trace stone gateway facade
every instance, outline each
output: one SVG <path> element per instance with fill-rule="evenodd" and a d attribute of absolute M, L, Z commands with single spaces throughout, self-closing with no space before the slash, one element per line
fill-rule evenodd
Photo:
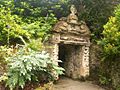
<path fill-rule="evenodd" d="M 52 35 L 49 41 L 49 45 L 53 48 L 50 48 L 50 54 L 53 59 L 55 64 L 62 66 L 65 70 L 65 75 L 74 79 L 80 78 L 83 77 L 89 76 L 89 56 L 90 38 L 90 33 L 89 29 L 84 21 L 78 21 L 77 12 L 77 11 L 74 5 L 72 5 L 70 9 L 71 12 L 69 16 L 68 14 L 68 17 L 63 17 L 57 22 L 52 31 Z M 62 60 L 62 63 L 58 63 L 57 60 Z"/>

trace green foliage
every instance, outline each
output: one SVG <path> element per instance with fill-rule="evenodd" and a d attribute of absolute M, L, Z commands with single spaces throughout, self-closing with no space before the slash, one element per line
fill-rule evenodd
<path fill-rule="evenodd" d="M 120 50 L 120 12 L 119 14 L 120 10 L 120 5 L 119 5 L 115 8 L 114 15 L 115 16 L 111 16 L 108 21 L 104 26 L 103 34 L 102 32 L 103 38 L 97 43 L 101 45 L 103 51 L 102 52 L 102 56 L 103 54 L 102 59 L 103 57 L 101 64 L 102 65 L 101 68 L 100 77 L 99 81 L 103 84 L 106 84 L 104 85 L 108 84 L 113 87 L 117 90 L 117 86 L 118 88 L 120 84 L 119 83 L 119 76 L 120 78 L 119 71 L 119 66 L 118 62 L 119 64 Z"/>
<path fill-rule="evenodd" d="M 12 49 L 8 48 L 5 46 L 0 46 L 0 74 L 3 74 L 6 70 L 7 60 L 6 62 L 5 58 L 12 55 Z"/>
<path fill-rule="evenodd" d="M 38 81 L 40 77 L 41 78 L 40 80 L 44 79 L 46 76 L 46 80 L 51 81 L 51 80 L 55 80 L 56 78 L 55 74 L 56 75 L 63 74 L 63 72 L 61 72 L 65 69 L 59 67 L 53 63 L 53 62 L 47 53 L 43 51 L 44 52 L 37 52 L 30 49 L 21 49 L 17 52 L 18 53 L 12 56 L 13 57 L 9 57 L 5 60 L 9 61 L 8 66 L 8 74 L 7 72 L 8 79 L 6 80 L 6 84 L 8 85 L 11 90 L 13 90 L 15 87 L 20 86 L 22 88 L 24 87 L 28 80 L 29 81 Z"/>
<path fill-rule="evenodd" d="M 34 39 L 38 38 L 47 39 L 48 35 L 49 37 L 50 30 L 51 30 L 53 25 L 55 24 L 57 20 L 54 16 L 55 15 L 51 14 L 46 17 L 40 17 L 36 20 L 34 19 L 32 20 L 28 18 L 28 20 L 27 18 L 25 22 L 28 22 L 24 24 L 26 25 L 23 25 L 23 29 L 29 32 L 31 36 L 31 38 L 35 38 Z"/>
<path fill-rule="evenodd" d="M 41 40 L 42 39 L 34 39 L 30 40 L 30 41 L 27 46 L 27 47 L 33 49 L 31 50 L 40 51 L 44 49 L 44 46 Z"/>
<path fill-rule="evenodd" d="M 117 0 L 112 1 L 114 0 L 69 0 L 70 2 L 70 4 L 75 4 L 76 8 L 77 6 L 79 18 L 81 20 L 85 20 L 90 29 L 92 33 L 92 40 L 96 41 L 96 40 L 100 39 L 102 35 L 101 34 L 103 30 L 103 25 L 105 25 L 108 20 L 108 16 L 109 18 L 113 13 L 114 7 L 120 2 Z"/>
<path fill-rule="evenodd" d="M 23 36 L 27 38 L 31 35 L 27 32 L 28 31 L 23 30 L 21 26 L 19 25 L 20 23 L 20 18 L 16 15 L 11 15 L 10 9 L 2 6 L 1 4 L 0 9 L 0 13 L 1 11 L 0 16 L 0 31 L 1 29 L 0 34 L 0 40 L 1 44 L 7 44 L 8 43 L 9 45 L 9 41 L 14 38 L 15 39 L 19 38 L 19 36 Z"/>
<path fill-rule="evenodd" d="M 79 19 L 81 20 L 85 20 L 87 23 L 87 24 L 92 32 L 93 40 L 95 40 L 101 38 L 102 35 L 101 34 L 103 29 L 103 25 L 108 21 L 108 17 L 112 15 L 112 10 L 113 10 L 115 5 L 119 3 L 119 1 L 118 0 L 114 0 L 114 3 L 113 0 L 76 0 L 1 0 L 0 3 L 1 5 L 5 5 L 3 6 L 11 9 L 12 16 L 13 15 L 17 15 L 22 18 L 22 22 L 24 22 L 23 26 L 22 24 L 22 29 L 26 28 L 24 29 L 31 32 L 29 33 L 32 34 L 32 37 L 39 37 L 46 38 L 46 36 L 49 36 L 49 30 L 51 30 L 51 27 L 56 23 L 53 21 L 56 21 L 55 17 L 50 15 L 52 12 L 58 18 L 65 16 L 67 16 L 69 13 L 69 8 L 71 4 L 73 4 L 77 7 Z M 52 18 L 50 20 L 47 18 L 46 20 L 46 17 L 48 17 Z"/>
<path fill-rule="evenodd" d="M 120 86 L 119 86 L 114 90 L 120 90 Z"/>
<path fill-rule="evenodd" d="M 33 10 L 32 12 L 37 12 L 38 16 L 34 16 L 35 14 L 26 15 L 26 16 L 23 14 L 18 14 L 16 10 L 18 10 L 18 9 L 22 11 L 22 10 L 25 11 L 20 7 L 19 6 L 17 1 L 15 2 L 11 0 L 10 1 L 4 0 L 6 1 L 0 1 L 0 8 L 1 6 L 0 10 L 1 14 L 0 12 L 0 31 L 1 29 L 0 36 L 0 40 L 1 44 L 13 44 L 20 43 L 20 44 L 22 43 L 19 37 L 21 37 L 28 41 L 28 39 L 36 39 L 40 38 L 44 41 L 45 40 L 47 40 L 50 35 L 49 33 L 52 28 L 52 26 L 56 23 L 57 19 L 55 18 L 54 14 L 50 13 L 46 15 L 48 16 L 41 16 L 38 10 L 38 9 Z M 26 8 L 24 8 L 27 14 L 28 12 L 26 11 L 27 6 L 26 5 L 31 4 L 28 2 L 21 2 L 23 5 L 24 3 L 26 7 Z M 31 8 L 29 7 L 27 8 L 29 9 Z M 16 5 L 17 3 L 18 7 Z M 40 7 L 35 7 L 38 8 Z"/>
<path fill-rule="evenodd" d="M 120 23 L 120 5 L 118 5 L 115 10 L 114 15 L 115 13 L 115 16 Z"/>
<path fill-rule="evenodd" d="M 84 20 L 88 23 L 87 24 L 92 32 L 92 37 L 95 42 L 97 38 L 98 39 L 101 38 L 102 35 L 101 34 L 103 29 L 103 25 L 108 21 L 108 17 L 112 15 L 113 14 L 112 11 L 116 5 L 116 4 L 120 2 L 118 0 L 114 0 L 114 3 L 113 0 L 82 0 L 33 0 L 35 1 L 27 0 L 16 0 L 15 5 L 15 12 L 19 15 L 23 16 L 24 20 L 27 17 L 29 17 L 29 19 L 33 19 L 34 16 L 34 20 L 41 16 L 47 16 L 50 12 L 54 13 L 57 18 L 62 18 L 60 17 L 67 16 L 69 13 L 69 9 L 72 4 L 74 4 L 76 7 L 78 11 L 78 15 L 80 20 Z M 21 11 L 22 9 L 22 13 Z"/>
<path fill-rule="evenodd" d="M 17 17 L 19 16 L 22 20 L 20 21 L 20 19 L 16 18 L 14 19 L 20 22 L 17 23 L 17 24 L 22 23 L 20 30 L 23 29 L 22 32 L 25 28 L 25 32 L 27 30 L 31 36 L 31 38 L 38 38 L 38 37 L 42 38 L 46 40 L 48 38 L 49 34 L 49 32 L 54 24 L 55 24 L 56 20 L 55 16 L 57 17 L 59 18 L 63 16 L 67 16 L 69 12 L 69 8 L 71 4 L 75 4 L 78 10 L 78 15 L 80 19 L 81 20 L 85 20 L 90 28 L 90 29 L 92 32 L 93 38 L 96 39 L 101 37 L 101 33 L 103 29 L 103 27 L 102 26 L 107 22 L 108 18 L 112 13 L 113 7 L 114 9 L 115 4 L 113 4 L 119 2 L 116 0 L 114 2 L 106 0 L 52 0 L 54 1 L 48 0 L 11 0 L 3 0 L 5 1 L 0 1 L 0 4 L 7 8 L 10 8 L 12 16 L 17 15 Z M 56 15 L 54 16 L 50 14 L 51 12 L 55 14 Z M 26 35 L 24 34 L 25 36 L 23 37 L 26 37 Z M 13 39 L 12 39 L 12 40 L 16 41 Z M 6 40 L 8 39 L 7 37 Z M 23 23 L 24 21 L 24 25 Z"/>
<path fill-rule="evenodd" d="M 102 40 L 100 42 L 101 46 L 102 44 L 103 49 L 103 53 L 105 58 L 110 58 L 111 59 L 115 58 L 120 55 L 120 20 L 119 22 L 120 16 L 119 18 L 120 14 L 119 16 L 120 12 L 119 14 L 120 6 L 120 5 L 116 8 L 115 12 L 115 16 L 114 17 L 110 17 L 109 20 L 105 26 L 104 24 L 104 29 L 103 34 L 104 38 L 102 38 Z"/>
<path fill-rule="evenodd" d="M 8 77 L 6 73 L 4 73 L 0 78 L 0 82 L 5 81 L 9 78 Z"/>
<path fill-rule="evenodd" d="M 104 76 L 105 75 L 99 75 L 99 81 L 101 85 L 107 85 L 111 82 L 111 78 L 110 80 L 109 78 Z"/>
<path fill-rule="evenodd" d="M 8 74 L 4 74 L 1 78 L 0 76 L 0 81 L 5 81 L 11 90 L 17 87 L 19 87 L 23 88 L 26 83 L 31 82 L 49 81 L 55 80 L 56 79 L 58 75 L 63 74 L 64 69 L 59 67 L 53 63 L 53 62 L 47 53 L 43 52 L 37 52 L 42 50 L 43 46 L 41 42 L 47 40 L 50 35 L 50 29 L 51 31 L 53 25 L 56 23 L 57 19 L 54 14 L 51 13 L 51 9 L 50 8 L 51 6 L 46 7 L 47 4 L 42 4 L 45 3 L 44 0 L 33 0 L 35 1 L 27 0 L 0 0 L 0 45 L 6 45 L 10 46 L 12 44 L 23 44 L 32 49 L 23 49 L 17 50 L 16 47 L 10 51 L 6 48 L 1 47 L 0 58 L 0 64 L 3 65 L 5 64 L 5 72 Z M 51 4 L 50 2 L 46 2 L 55 7 L 56 8 L 60 10 L 62 8 L 58 8 L 61 7 L 60 3 L 63 3 L 64 0 L 61 0 L 59 4 Z M 13 55 L 8 55 L 11 54 Z M 6 59 L 7 61 L 4 60 Z M 7 69 L 6 67 L 7 64 Z"/>
<path fill-rule="evenodd" d="M 66 11 L 64 10 L 64 6 L 67 4 L 68 0 L 33 0 L 35 1 L 31 0 L 17 0 L 15 1 L 15 5 L 16 9 L 15 7 L 15 13 L 17 13 L 19 15 L 26 17 L 27 16 L 28 17 L 32 17 L 30 16 L 34 17 L 47 16 L 47 14 L 51 13 L 52 12 L 57 15 L 61 15 L 59 16 L 63 15 L 62 11 L 63 13 L 64 11 L 64 15 Z"/>
<path fill-rule="evenodd" d="M 0 46 L 0 62 L 4 62 L 5 60 L 5 58 L 8 54 L 8 50 L 6 46 Z"/>

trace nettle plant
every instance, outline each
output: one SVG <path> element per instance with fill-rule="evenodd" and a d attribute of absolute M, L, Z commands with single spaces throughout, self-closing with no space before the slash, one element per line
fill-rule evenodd
<path fill-rule="evenodd" d="M 11 57 L 6 58 L 6 59 L 9 63 L 8 64 L 8 71 L 7 75 L 8 79 L 6 81 L 6 85 L 11 89 L 9 90 L 13 90 L 15 88 L 19 87 L 24 88 L 25 84 L 28 82 L 41 82 L 43 79 L 48 82 L 56 80 L 56 77 L 59 75 L 63 74 L 64 69 L 54 64 L 48 53 L 44 52 L 46 51 L 38 52 L 34 51 L 30 49 L 21 49 L 16 53 L 18 54 L 16 54 Z"/>

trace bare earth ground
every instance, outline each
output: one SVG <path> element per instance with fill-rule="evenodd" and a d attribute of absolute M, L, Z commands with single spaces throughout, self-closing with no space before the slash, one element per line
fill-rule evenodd
<path fill-rule="evenodd" d="M 57 83 L 56 85 L 55 83 L 54 90 L 106 90 L 96 85 L 92 84 L 92 83 L 87 81 L 87 82 L 74 81 L 74 80 L 64 77 L 65 78 L 60 79 Z"/>

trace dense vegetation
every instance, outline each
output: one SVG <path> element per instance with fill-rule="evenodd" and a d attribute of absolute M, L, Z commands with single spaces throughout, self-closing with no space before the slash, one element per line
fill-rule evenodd
<path fill-rule="evenodd" d="M 47 40 L 48 37 L 50 33 L 50 30 L 57 20 L 54 15 L 55 14 L 49 13 L 45 16 L 39 15 L 41 9 L 37 9 L 40 7 L 34 8 L 36 9 L 32 11 L 32 13 L 27 9 L 35 9 L 28 6 L 25 5 L 29 4 L 29 2 L 27 3 L 21 1 L 19 5 L 18 3 L 20 2 L 16 1 L 12 1 L 14 0 L 9 1 L 5 0 L 6 1 L 0 1 L 0 57 L 0 69 L 1 73 L 0 82 L 5 83 L 6 87 L 10 88 L 10 90 L 16 89 L 25 88 L 26 84 L 31 83 L 31 84 L 34 83 L 38 84 L 50 82 L 58 79 L 58 75 L 59 75 L 64 73 L 61 71 L 65 70 L 54 64 L 53 61 L 46 51 L 45 53 L 43 46 L 44 47 L 42 43 L 43 41 Z M 21 5 L 23 5 L 22 7 L 21 9 Z"/>
<path fill-rule="evenodd" d="M 87 24 L 92 32 L 93 39 L 92 40 L 96 41 L 96 39 L 100 39 L 102 31 L 103 31 L 103 25 L 108 21 L 108 17 L 112 15 L 114 8 L 114 6 L 120 1 L 114 0 L 116 1 L 110 0 L 98 0 L 100 1 L 92 0 L 33 0 L 35 1 L 27 0 L 4 0 L 4 2 L 1 0 L 0 3 L 2 4 L 1 7 L 5 7 L 5 10 L 9 9 L 10 10 L 6 12 L 8 12 L 13 16 L 11 17 L 10 14 L 8 17 L 12 18 L 16 18 L 15 20 L 16 24 L 19 24 L 21 29 L 23 29 L 22 31 L 25 33 L 23 30 L 28 31 L 30 35 L 30 36 L 26 33 L 27 34 L 23 37 L 26 39 L 31 38 L 29 37 L 35 38 L 40 37 L 45 38 L 46 35 L 48 35 L 49 30 L 51 30 L 52 24 L 53 26 L 56 21 L 56 16 L 59 20 L 60 17 L 67 16 L 69 12 L 69 8 L 71 4 L 75 4 L 78 11 L 78 15 L 80 20 L 85 20 Z M 17 33 L 21 35 L 21 32 Z M 16 35 L 12 35 L 13 38 Z M 13 15 L 17 15 L 16 17 Z M 14 41 L 18 41 L 18 38 L 17 40 Z M 9 24 L 8 27 L 10 27 Z M 10 40 L 13 41 L 13 40 L 14 39 Z M 11 22 L 13 22 L 12 20 Z M 15 31 L 14 29 L 13 31 Z M 7 16 L 6 17 L 7 19 Z"/>
<path fill-rule="evenodd" d="M 119 47 L 120 43 L 120 31 L 119 33 L 120 27 L 120 5 L 118 5 L 115 10 L 114 13 L 115 15 L 110 17 L 109 20 L 105 26 L 104 24 L 104 29 L 103 33 L 104 39 L 103 37 L 101 43 L 103 46 L 104 54 L 106 55 L 103 55 L 107 57 L 105 58 L 113 59 L 117 57 L 118 55 L 119 57 L 120 51 L 120 45 Z"/>
<path fill-rule="evenodd" d="M 108 84 L 112 86 L 117 90 L 119 90 L 120 88 L 120 82 L 119 84 L 120 80 L 119 81 L 120 73 L 120 67 L 118 63 L 119 63 L 120 55 L 120 5 L 119 5 L 115 8 L 114 15 L 114 16 L 109 17 L 109 18 L 108 22 L 104 25 L 104 29 L 103 33 L 102 33 L 104 37 L 100 40 L 102 41 L 99 41 L 99 43 L 102 47 L 102 65 L 103 65 L 101 73 L 102 74 L 101 79 L 102 84 Z"/>
<path fill-rule="evenodd" d="M 120 32 L 119 34 L 120 26 L 120 6 L 117 6 L 113 14 L 114 6 L 116 6 L 120 1 L 118 0 L 0 0 L 0 72 L 1 70 L 0 75 L 4 75 L 0 78 L 0 81 L 4 81 L 8 87 L 12 89 L 15 88 L 24 88 L 25 84 L 29 82 L 47 82 L 52 81 L 57 77 L 54 77 L 54 74 L 62 74 L 63 69 L 54 65 L 51 59 L 47 53 L 43 53 L 44 49 L 43 42 L 47 40 L 49 37 L 53 26 L 57 21 L 60 17 L 63 17 L 68 15 L 69 11 L 69 7 L 73 4 L 75 5 L 78 11 L 77 16 L 78 14 L 79 20 L 85 20 L 90 29 L 92 33 L 91 35 L 92 37 L 91 41 L 95 42 L 99 40 L 99 44 L 101 45 L 102 49 L 102 57 L 101 63 L 105 62 L 104 65 L 105 65 L 109 68 L 111 68 L 114 64 L 114 62 L 116 62 L 120 55 Z M 102 84 L 110 84 L 115 82 L 115 80 L 110 73 L 112 73 L 113 68 L 109 70 L 101 72 L 100 76 L 100 80 Z M 119 88 L 118 82 L 117 85 L 113 83 L 113 86 Z M 41 75 L 41 78 L 38 77 L 38 75 Z M 33 61 L 35 62 L 37 63 L 33 63 Z"/>

